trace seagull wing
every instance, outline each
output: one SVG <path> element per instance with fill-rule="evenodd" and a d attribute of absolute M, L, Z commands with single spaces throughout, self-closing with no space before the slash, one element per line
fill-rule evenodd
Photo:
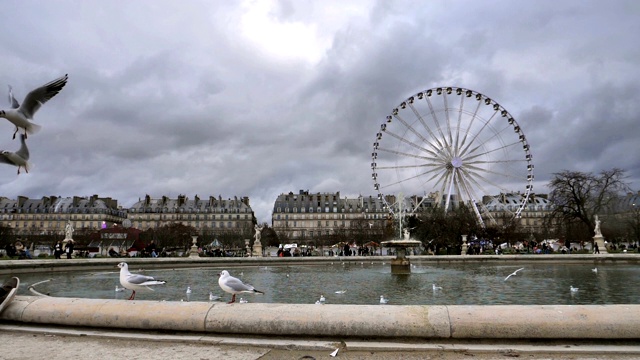
<path fill-rule="evenodd" d="M 510 277 L 514 275 L 515 274 L 511 274 L 507 276 L 504 280 L 505 281 L 507 281 Z"/>
<path fill-rule="evenodd" d="M 253 292 L 255 289 L 250 285 L 245 284 L 240 280 L 234 277 L 230 276 L 228 276 L 224 281 L 224 285 L 234 292 L 234 293 L 247 292 Z"/>
<path fill-rule="evenodd" d="M 150 282 L 156 280 L 152 277 L 143 275 L 134 274 L 130 274 L 126 277 L 126 281 L 132 284 L 137 285 L 148 285 L 145 283 Z"/>
<path fill-rule="evenodd" d="M 14 109 L 15 109 L 19 108 L 19 104 L 18 102 L 13 95 L 11 85 L 9 85 L 9 103 L 11 104 L 11 108 Z"/>
<path fill-rule="evenodd" d="M 4 151 L 0 152 L 0 163 L 3 163 L 11 165 L 15 165 L 16 164 L 12 161 L 6 156 Z"/>
<path fill-rule="evenodd" d="M 69 76 L 66 73 L 64 76 L 35 89 L 28 93 L 18 110 L 28 118 L 31 119 L 41 106 L 61 91 L 66 84 Z"/>
<path fill-rule="evenodd" d="M 515 274 L 519 271 L 524 269 L 525 268 L 520 268 L 516 270 L 513 274 Z"/>

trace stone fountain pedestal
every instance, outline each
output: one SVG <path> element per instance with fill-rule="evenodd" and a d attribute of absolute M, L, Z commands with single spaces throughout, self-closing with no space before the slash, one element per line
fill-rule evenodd
<path fill-rule="evenodd" d="M 397 254 L 395 258 L 391 260 L 391 274 L 411 274 L 411 267 L 410 260 L 406 256 L 406 252 L 407 248 L 416 247 L 422 244 L 420 241 L 414 240 L 392 240 L 390 241 L 385 241 L 380 244 L 383 246 L 388 247 L 396 249 Z"/>
<path fill-rule="evenodd" d="M 602 234 L 596 234 L 593 238 L 594 244 L 597 244 L 598 246 L 598 250 L 600 254 L 606 254 L 608 253 L 606 245 L 604 241 L 604 236 L 603 238 Z"/>
<path fill-rule="evenodd" d="M 461 249 L 461 255 L 467 255 L 468 249 L 467 239 L 467 235 L 462 235 L 462 241 L 463 243 Z"/>
<path fill-rule="evenodd" d="M 197 244 L 196 246 L 198 236 L 192 236 L 192 245 L 189 252 L 189 257 L 192 258 L 198 258 L 199 256 L 198 249 Z"/>
<path fill-rule="evenodd" d="M 263 256 L 262 245 L 260 241 L 261 240 L 255 240 L 252 247 L 252 256 L 257 257 L 261 257 Z"/>

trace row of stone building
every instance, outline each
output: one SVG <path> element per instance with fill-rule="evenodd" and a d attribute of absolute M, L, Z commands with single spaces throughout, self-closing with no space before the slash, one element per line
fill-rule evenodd
<path fill-rule="evenodd" d="M 12 228 L 15 235 L 34 235 L 63 234 L 66 223 L 70 220 L 75 230 L 95 230 L 120 226 L 142 230 L 159 227 L 173 223 L 178 223 L 195 228 L 201 233 L 213 234 L 252 231 L 256 218 L 248 197 L 223 198 L 211 196 L 204 198 L 180 195 L 176 198 L 167 197 L 153 198 L 147 195 L 129 207 L 120 206 L 115 199 L 94 195 L 89 197 L 70 197 L 46 196 L 39 199 L 32 199 L 22 196 L 15 199 L 0 197 L 0 224 Z M 401 209 L 419 212 L 426 208 L 436 206 L 436 196 L 432 194 L 424 197 L 412 196 L 399 200 L 394 196 L 363 196 L 353 197 L 341 196 L 340 192 L 330 193 L 313 193 L 301 191 L 280 194 L 274 202 L 271 225 L 274 230 L 292 240 L 308 239 L 331 234 L 340 229 L 356 229 L 380 232 L 390 220 L 390 208 L 396 212 Z M 534 231 L 542 226 L 544 218 L 552 208 L 545 196 L 538 195 L 529 199 L 527 207 L 521 214 L 521 225 Z M 483 198 L 484 207 L 500 221 L 505 218 L 501 213 L 508 213 L 522 200 L 519 194 Z"/>
<path fill-rule="evenodd" d="M 380 234 L 390 221 L 397 221 L 399 214 L 416 214 L 427 208 L 444 205 L 444 200 L 434 193 L 424 196 L 410 196 L 399 199 L 395 196 L 358 196 L 357 198 L 341 197 L 340 192 L 332 193 L 312 193 L 300 189 L 299 193 L 280 194 L 275 202 L 272 214 L 272 227 L 280 234 L 285 234 L 288 239 L 311 239 L 332 234 L 338 229 L 350 229 L 372 234 Z M 482 208 L 485 212 L 483 216 L 484 223 L 492 223 L 499 226 L 509 219 L 523 201 L 522 194 L 502 194 L 497 196 L 484 196 Z M 533 232 L 541 230 L 547 217 L 554 208 L 545 195 L 532 195 L 528 200 L 518 219 L 524 229 Z"/>

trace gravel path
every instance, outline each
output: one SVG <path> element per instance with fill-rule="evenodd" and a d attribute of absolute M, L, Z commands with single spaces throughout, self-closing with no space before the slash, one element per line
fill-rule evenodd
<path fill-rule="evenodd" d="M 514 350 L 467 350 L 445 351 L 431 350 L 407 351 L 391 351 L 379 350 L 369 351 L 341 349 L 335 357 L 330 357 L 331 350 L 307 350 L 295 347 L 288 349 L 246 345 L 223 345 L 212 343 L 190 343 L 182 341 L 155 341 L 147 339 L 116 339 L 104 337 L 32 333 L 0 330 L 0 359 L 11 360 L 27 360 L 36 359 L 57 360 L 86 359 L 97 360 L 102 359 L 165 360 L 191 359 L 200 360 L 227 359 L 248 360 L 258 359 L 265 360 L 359 359 L 365 360 L 402 359 L 406 360 L 431 359 L 451 360 L 456 359 L 482 360 L 493 359 L 511 359 L 516 358 L 536 360 L 547 359 L 595 360 L 616 359 L 638 359 L 639 354 L 588 353 L 578 352 L 574 353 L 536 352 Z"/>

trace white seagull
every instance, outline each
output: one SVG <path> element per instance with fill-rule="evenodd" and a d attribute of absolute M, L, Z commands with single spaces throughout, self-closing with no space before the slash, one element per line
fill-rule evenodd
<path fill-rule="evenodd" d="M 342 294 L 346 293 L 347 290 L 338 290 L 340 291 L 335 291 L 336 294 Z"/>
<path fill-rule="evenodd" d="M 521 268 L 519 269 L 518 269 L 511 274 L 510 274 L 503 280 L 506 281 L 512 276 L 515 276 L 516 275 L 518 271 L 522 270 L 525 268 Z"/>
<path fill-rule="evenodd" d="M 29 162 L 29 151 L 27 147 L 25 142 L 26 136 L 21 134 L 20 138 L 21 142 L 21 146 L 19 150 L 15 152 L 4 150 L 0 150 L 0 163 L 5 163 L 11 165 L 17 166 L 18 168 L 17 174 L 20 174 L 20 169 L 24 168 L 27 174 L 32 165 Z"/>
<path fill-rule="evenodd" d="M 245 298 L 240 298 L 239 303 L 248 303 L 248 300 L 244 299 Z"/>
<path fill-rule="evenodd" d="M 325 296 L 321 294 L 320 298 L 319 299 L 320 302 L 324 303 L 326 300 Z"/>
<path fill-rule="evenodd" d="M 13 95 L 11 87 L 9 85 L 9 101 L 11 105 L 11 109 L 7 110 L 0 110 L 0 116 L 5 118 L 17 127 L 13 135 L 13 140 L 20 129 L 24 129 L 25 139 L 28 134 L 36 133 L 40 128 L 40 126 L 32 122 L 33 117 L 40 107 L 60 92 L 67 82 L 68 78 L 68 74 L 65 75 L 42 86 L 35 89 L 28 93 L 21 104 L 17 101 Z"/>
<path fill-rule="evenodd" d="M 380 295 L 380 304 L 387 304 L 389 300 L 388 299 L 383 296 L 385 295 Z"/>
<path fill-rule="evenodd" d="M 571 293 L 575 293 L 578 292 L 579 288 L 576 288 L 572 286 L 570 286 L 570 289 Z"/>
<path fill-rule="evenodd" d="M 121 262 L 116 266 L 120 268 L 120 281 L 121 285 L 125 288 L 133 291 L 131 296 L 130 296 L 129 300 L 133 300 L 135 297 L 136 290 L 148 289 L 154 291 L 148 286 L 165 284 L 167 281 L 156 280 L 150 276 L 135 274 L 129 272 L 127 263 Z"/>
<path fill-rule="evenodd" d="M 442 290 L 442 287 L 438 286 L 435 285 L 437 284 L 432 284 L 432 287 L 433 291 Z"/>
<path fill-rule="evenodd" d="M 212 301 L 216 301 L 220 299 L 220 297 L 213 294 L 213 292 L 209 292 L 209 300 Z"/>
<path fill-rule="evenodd" d="M 189 285 L 186 290 L 186 294 L 189 295 L 192 293 L 191 287 Z"/>
<path fill-rule="evenodd" d="M 115 287 L 115 291 L 117 292 L 121 292 L 125 290 L 125 288 L 123 287 L 119 287 L 117 284 Z"/>
<path fill-rule="evenodd" d="M 597 267 L 593 269 L 592 268 L 592 272 L 597 273 L 598 271 Z"/>
<path fill-rule="evenodd" d="M 236 294 L 245 292 L 249 293 L 253 293 L 264 294 L 263 292 L 257 290 L 251 285 L 245 284 L 237 278 L 231 276 L 228 271 L 224 270 L 219 274 L 218 285 L 226 292 L 232 294 L 232 298 L 229 304 L 235 302 Z"/>

